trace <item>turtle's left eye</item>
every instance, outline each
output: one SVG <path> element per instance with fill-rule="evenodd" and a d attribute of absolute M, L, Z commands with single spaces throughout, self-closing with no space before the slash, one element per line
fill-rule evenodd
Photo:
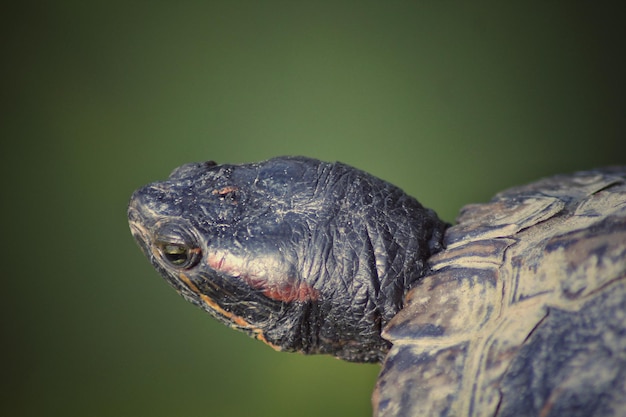
<path fill-rule="evenodd" d="M 163 260 L 171 266 L 178 268 L 188 269 L 196 265 L 199 261 L 201 257 L 201 250 L 192 236 L 183 229 L 170 225 L 165 225 L 159 232 L 155 243 Z"/>
<path fill-rule="evenodd" d="M 190 255 L 189 250 L 186 246 L 170 244 L 165 244 L 161 249 L 164 256 L 167 261 L 174 265 L 178 266 L 183 265 L 188 262 Z"/>

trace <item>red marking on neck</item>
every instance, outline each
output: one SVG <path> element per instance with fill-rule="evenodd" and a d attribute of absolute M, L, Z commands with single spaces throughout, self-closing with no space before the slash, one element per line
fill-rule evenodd
<path fill-rule="evenodd" d="M 319 291 L 305 282 L 286 276 L 281 276 L 284 272 L 275 271 L 273 275 L 266 270 L 262 277 L 252 272 L 247 269 L 247 263 L 241 259 L 233 256 L 227 253 L 215 253 L 208 256 L 208 265 L 215 270 L 229 275 L 242 280 L 248 284 L 252 288 L 259 290 L 267 297 L 271 299 L 288 303 L 296 301 L 301 302 L 318 300 L 320 296 Z"/>
<path fill-rule="evenodd" d="M 318 300 L 320 295 L 319 291 L 306 283 L 302 282 L 295 282 L 295 280 L 288 278 L 283 284 L 270 284 L 266 281 L 262 280 L 257 280 L 246 277 L 242 277 L 249 285 L 262 291 L 265 296 L 271 299 L 288 303 L 296 301 L 301 302 Z"/>

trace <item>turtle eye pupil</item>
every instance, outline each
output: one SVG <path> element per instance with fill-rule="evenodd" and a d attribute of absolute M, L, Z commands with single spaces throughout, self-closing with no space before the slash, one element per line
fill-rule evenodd
<path fill-rule="evenodd" d="M 180 245 L 168 244 L 164 245 L 162 250 L 164 256 L 167 261 L 176 266 L 180 266 L 185 264 L 190 258 L 189 250 L 186 246 Z"/>
<path fill-rule="evenodd" d="M 185 244 L 173 243 L 162 243 L 157 246 L 159 246 L 159 250 L 164 261 L 174 267 L 188 269 L 194 266 L 199 262 L 201 255 L 200 249 L 195 247 L 191 247 Z"/>
<path fill-rule="evenodd" d="M 154 244 L 163 263 L 178 269 L 189 269 L 198 264 L 202 257 L 202 252 L 198 244 L 198 240 L 190 230 L 171 223 L 163 224 L 156 232 L 154 239 Z"/>

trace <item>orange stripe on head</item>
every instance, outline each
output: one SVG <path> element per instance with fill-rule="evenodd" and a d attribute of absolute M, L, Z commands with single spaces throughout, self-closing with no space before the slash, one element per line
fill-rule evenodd
<path fill-rule="evenodd" d="M 180 279 L 188 286 L 188 288 L 199 296 L 205 304 L 206 304 L 213 310 L 230 320 L 238 326 L 248 329 L 255 329 L 252 325 L 239 316 L 237 316 L 232 313 L 225 310 L 209 297 L 202 293 L 199 289 L 184 273 L 180 272 L 179 275 Z"/>
<path fill-rule="evenodd" d="M 201 292 L 199 289 L 184 273 L 180 272 L 179 277 L 187 286 L 192 291 L 198 295 L 201 299 L 210 309 L 232 321 L 236 325 L 243 329 L 249 330 L 253 332 L 256 339 L 261 341 L 278 351 L 282 350 L 281 347 L 270 342 L 266 339 L 261 329 L 253 326 L 241 317 L 225 310 L 209 297 Z"/>

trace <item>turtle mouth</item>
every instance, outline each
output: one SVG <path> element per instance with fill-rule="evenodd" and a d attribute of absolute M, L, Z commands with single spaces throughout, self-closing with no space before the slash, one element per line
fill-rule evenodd
<path fill-rule="evenodd" d="M 143 252 L 150 258 L 154 255 L 151 250 L 151 234 L 146 224 L 147 219 L 141 209 L 140 195 L 139 197 L 136 191 L 131 198 L 128 208 L 127 213 L 130 231 L 133 237 Z"/>
<path fill-rule="evenodd" d="M 141 220 L 141 216 L 136 208 L 131 205 L 128 209 L 128 217 L 129 225 L 132 235 L 137 239 L 147 235 L 147 230 L 142 224 Z"/>
<path fill-rule="evenodd" d="M 129 226 L 133 237 L 140 248 L 151 260 L 154 255 L 150 249 L 152 245 L 150 243 L 149 233 L 147 229 L 140 223 L 136 221 L 130 220 L 129 216 Z"/>
<path fill-rule="evenodd" d="M 134 222 L 130 221 L 129 225 L 131 233 L 135 240 L 139 243 L 141 247 L 145 249 L 147 246 L 148 237 L 148 233 L 146 229 L 139 223 Z"/>

